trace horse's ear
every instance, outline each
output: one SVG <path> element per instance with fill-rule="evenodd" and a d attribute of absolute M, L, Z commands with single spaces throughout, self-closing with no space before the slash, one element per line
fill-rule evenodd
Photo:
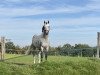
<path fill-rule="evenodd" d="M 49 20 L 48 23 L 49 25 Z"/>
<path fill-rule="evenodd" d="M 45 25 L 45 20 L 44 23 Z"/>

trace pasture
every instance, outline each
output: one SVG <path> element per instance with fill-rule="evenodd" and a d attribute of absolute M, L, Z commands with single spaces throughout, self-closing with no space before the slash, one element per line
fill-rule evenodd
<path fill-rule="evenodd" d="M 93 58 L 81 57 L 75 57 L 59 56 L 50 56 L 48 57 L 48 61 L 43 62 L 40 64 L 33 64 L 33 59 L 32 55 L 25 56 L 19 55 L 10 54 L 6 54 L 5 57 L 6 60 L 2 62 L 0 62 L 0 75 L 100 75 L 100 60 L 98 59 Z"/>

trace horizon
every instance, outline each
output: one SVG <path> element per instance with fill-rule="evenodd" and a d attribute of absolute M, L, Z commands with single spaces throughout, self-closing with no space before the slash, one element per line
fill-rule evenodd
<path fill-rule="evenodd" d="M 51 46 L 57 46 L 62 45 L 67 43 L 72 45 L 81 43 L 82 44 L 87 44 L 90 46 L 97 46 L 97 32 L 100 32 L 100 1 L 98 0 L 60 0 L 62 1 L 55 0 L 51 1 L 53 0 L 4 0 L 0 2 L 0 36 L 4 36 L 8 39 L 9 39 L 17 45 L 19 45 L 22 47 L 28 45 L 30 45 L 32 40 L 32 36 L 36 34 L 37 35 L 39 35 L 43 32 L 41 32 L 44 21 L 45 19 L 46 21 L 49 20 L 50 22 L 50 28 L 51 28 L 49 37 Z"/>

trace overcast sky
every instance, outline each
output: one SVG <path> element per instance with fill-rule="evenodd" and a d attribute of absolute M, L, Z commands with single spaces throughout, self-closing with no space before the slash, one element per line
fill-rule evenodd
<path fill-rule="evenodd" d="M 64 43 L 69 43 L 72 45 L 74 45 L 76 43 L 83 43 L 88 44 L 91 46 L 96 46 L 97 34 L 100 30 L 100 0 L 0 0 L 0 36 L 4 36 L 9 39 L 13 39 L 10 41 L 12 41 L 16 44 L 18 44 L 21 46 L 29 45 L 31 44 L 32 36 L 36 34 L 38 35 L 41 34 L 41 30 L 43 23 L 44 20 L 49 20 L 50 22 L 51 29 L 49 39 L 50 37 L 50 43 L 52 46 L 56 46 L 66 44 Z"/>

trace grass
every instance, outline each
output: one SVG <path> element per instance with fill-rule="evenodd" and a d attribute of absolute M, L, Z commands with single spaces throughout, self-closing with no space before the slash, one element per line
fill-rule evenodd
<path fill-rule="evenodd" d="M 60 56 L 49 56 L 48 61 L 46 61 L 40 64 L 33 64 L 33 57 L 31 55 L 27 56 L 15 55 L 12 54 L 12 55 L 7 54 L 6 57 L 7 60 L 3 61 L 5 62 L 0 62 L 0 75 L 100 75 L 100 61 L 99 59 L 91 58 L 74 57 Z M 16 58 L 17 57 L 19 58 Z"/>
<path fill-rule="evenodd" d="M 28 55 L 27 57 L 27 55 L 23 55 L 11 54 L 6 54 L 5 57 L 6 61 L 5 59 L 6 62 L 15 63 L 23 64 L 27 64 L 30 65 L 28 64 L 32 65 L 33 63 L 33 59 L 32 55 Z"/>

